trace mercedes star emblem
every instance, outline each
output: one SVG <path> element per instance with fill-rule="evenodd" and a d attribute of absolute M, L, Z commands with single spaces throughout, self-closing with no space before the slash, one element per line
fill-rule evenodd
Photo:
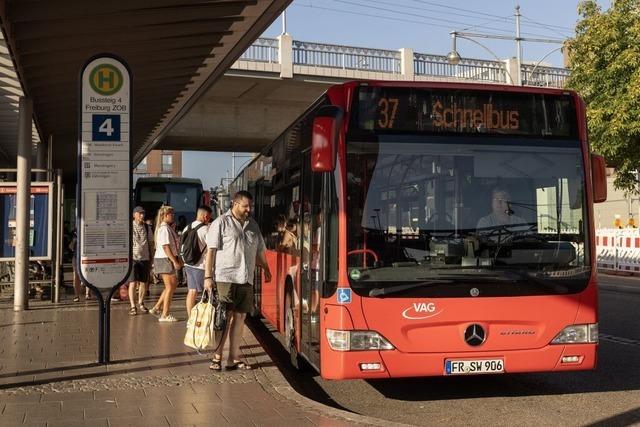
<path fill-rule="evenodd" d="M 471 346 L 479 346 L 484 342 L 486 337 L 484 329 L 480 325 L 476 324 L 472 324 L 466 329 L 464 337 L 467 344 Z"/>

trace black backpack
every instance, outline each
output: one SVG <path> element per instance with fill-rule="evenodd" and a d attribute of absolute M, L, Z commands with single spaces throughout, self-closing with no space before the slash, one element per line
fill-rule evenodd
<path fill-rule="evenodd" d="M 180 239 L 181 252 L 181 256 L 185 264 L 189 265 L 193 265 L 197 264 L 201 257 L 203 252 L 200 248 L 200 243 L 197 231 L 206 224 L 202 223 L 192 229 L 192 224 L 189 224 L 187 228 L 183 232 Z"/>

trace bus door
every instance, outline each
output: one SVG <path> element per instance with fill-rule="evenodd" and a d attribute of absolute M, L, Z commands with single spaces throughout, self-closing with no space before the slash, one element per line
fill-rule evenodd
<path fill-rule="evenodd" d="M 271 182 L 262 178 L 257 181 L 248 183 L 248 191 L 254 195 L 254 209 L 253 214 L 255 219 L 260 226 L 263 234 L 269 230 L 272 225 L 270 202 L 271 186 Z M 277 306 L 269 305 L 270 302 L 278 302 L 276 295 L 276 279 L 269 283 L 262 284 L 261 271 L 256 277 L 254 285 L 254 315 L 257 315 L 261 310 L 270 314 L 271 318 L 277 318 Z M 265 298 L 262 300 L 263 292 Z"/>
<path fill-rule="evenodd" d="M 303 155 L 303 176 L 301 192 L 301 221 L 302 225 L 301 234 L 301 264 L 302 268 L 301 275 L 301 351 L 314 366 L 319 366 L 320 358 L 319 336 L 320 336 L 319 304 L 320 292 L 320 248 L 319 241 L 322 237 L 321 226 L 322 174 L 312 172 L 310 168 L 310 150 Z"/>

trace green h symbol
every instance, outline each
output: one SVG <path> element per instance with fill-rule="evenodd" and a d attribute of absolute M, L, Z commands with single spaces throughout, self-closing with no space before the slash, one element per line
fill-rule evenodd
<path fill-rule="evenodd" d="M 115 84 L 114 80 L 115 74 L 112 70 L 101 70 L 99 71 L 98 80 L 98 86 L 100 87 L 104 87 L 105 82 L 108 82 L 109 88 L 114 88 Z"/>

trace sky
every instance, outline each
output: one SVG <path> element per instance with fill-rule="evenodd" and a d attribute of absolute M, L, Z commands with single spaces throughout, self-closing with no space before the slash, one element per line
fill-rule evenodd
<path fill-rule="evenodd" d="M 418 53 L 445 55 L 451 50 L 450 31 L 459 31 L 515 37 L 515 8 L 519 3 L 521 16 L 521 38 L 565 39 L 572 36 L 579 17 L 577 11 L 578 0 L 487 0 L 483 1 L 455 0 L 428 1 L 424 0 L 293 0 L 286 12 L 286 31 L 296 40 L 353 46 L 387 49 L 411 48 Z M 231 172 L 231 153 L 183 152 L 183 176 L 201 179 L 206 188 L 220 184 L 220 179 Z M 563 59 L 560 52 L 549 53 L 561 45 L 554 44 L 523 42 L 523 60 L 537 63 L 548 55 L 544 62 L 557 67 L 563 67 Z M 515 41 L 484 38 L 474 38 L 502 59 L 516 56 Z M 475 43 L 461 39 L 457 42 L 457 50 L 462 57 L 494 60 L 490 53 Z M 282 18 L 278 18 L 264 33 L 262 37 L 276 37 L 283 32 Z M 247 157 L 236 158 L 236 172 L 249 161 Z M 612 0 L 597 0 L 603 9 L 609 8 Z"/>

